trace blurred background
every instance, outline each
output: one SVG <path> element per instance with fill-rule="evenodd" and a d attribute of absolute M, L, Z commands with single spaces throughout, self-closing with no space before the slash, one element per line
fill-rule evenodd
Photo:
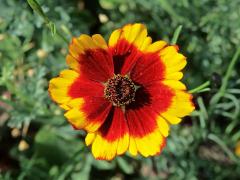
<path fill-rule="evenodd" d="M 187 85 L 191 89 L 207 81 L 210 81 L 210 88 L 193 96 L 197 109 L 191 116 L 184 119 L 183 123 L 177 126 L 173 126 L 166 147 L 161 155 L 154 158 L 133 158 L 127 154 L 110 162 L 94 160 L 89 149 L 84 143 L 84 132 L 73 130 L 63 117 L 63 111 L 54 103 L 50 99 L 47 91 L 49 78 L 56 77 L 60 70 L 66 68 L 65 57 L 68 51 L 66 43 L 57 36 L 53 36 L 41 17 L 33 12 L 26 0 L 0 0 L 0 179 L 6 180 L 15 179 L 27 179 L 36 180 L 47 179 L 60 180 L 71 179 L 75 180 L 100 179 L 110 179 L 114 180 L 129 179 L 181 179 L 185 180 L 206 179 L 226 179 L 233 180 L 240 179 L 240 62 L 236 53 L 240 45 L 240 0 L 148 0 L 60 0 L 56 1 L 48 0 L 38 0 L 47 16 L 55 23 L 57 29 L 70 41 L 72 36 L 78 36 L 82 33 L 90 34 L 101 33 L 107 39 L 112 31 L 127 23 L 138 22 L 146 24 L 150 35 L 155 40 L 163 39 L 170 42 L 177 27 L 182 24 L 182 29 L 177 43 L 181 51 L 188 59 L 188 64 L 185 70 L 185 76 L 183 80 Z M 238 59 L 229 71 L 230 78 L 226 78 L 226 72 L 232 59 L 235 60 Z M 223 78 L 228 85 L 222 88 Z M 220 89 L 224 90 L 218 99 Z"/>

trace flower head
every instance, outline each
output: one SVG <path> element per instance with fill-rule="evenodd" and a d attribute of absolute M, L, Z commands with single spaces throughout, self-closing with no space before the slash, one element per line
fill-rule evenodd
<path fill-rule="evenodd" d="M 183 76 L 182 70 L 186 64 L 186 59 L 182 54 L 178 53 L 178 47 L 169 45 L 164 41 L 159 41 L 152 43 L 152 39 L 147 34 L 147 30 L 144 25 L 138 24 L 129 24 L 113 32 L 110 37 L 107 44 L 100 34 L 96 34 L 91 37 L 84 34 L 77 38 L 73 38 L 69 48 L 69 54 L 66 59 L 69 69 L 63 70 L 58 77 L 51 80 L 49 86 L 49 91 L 53 100 L 66 110 L 65 116 L 71 125 L 76 129 L 82 129 L 87 131 L 86 144 L 91 146 L 92 153 L 95 158 L 109 160 L 128 151 L 132 155 L 140 154 L 146 157 L 155 155 L 160 153 L 165 145 L 166 138 L 169 134 L 169 125 L 180 123 L 183 117 L 191 113 L 194 109 L 192 102 L 192 96 L 186 92 L 186 86 L 179 81 Z"/>

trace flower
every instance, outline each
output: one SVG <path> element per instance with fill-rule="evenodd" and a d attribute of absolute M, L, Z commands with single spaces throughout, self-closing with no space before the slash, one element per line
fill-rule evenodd
<path fill-rule="evenodd" d="M 186 92 L 186 86 L 179 81 L 183 76 L 182 70 L 186 64 L 186 57 L 178 52 L 178 47 L 169 45 L 164 41 L 159 41 L 152 43 L 151 37 L 147 36 L 147 28 L 142 24 L 137 23 L 135 24 L 129 24 L 113 32 L 110 37 L 107 44 L 101 35 L 96 34 L 91 37 L 84 34 L 77 38 L 72 39 L 66 61 L 70 69 L 63 70 L 57 78 L 53 78 L 50 82 L 49 91 L 51 98 L 66 110 L 65 116 L 71 125 L 78 130 L 82 129 L 87 131 L 87 135 L 85 139 L 87 146 L 91 145 L 91 149 L 93 156 L 97 159 L 111 160 L 115 157 L 128 151 L 133 156 L 140 154 L 146 157 L 160 154 L 165 144 L 166 138 L 169 134 L 169 125 L 180 123 L 183 117 L 189 114 L 194 110 L 194 106 L 192 102 L 192 96 Z"/>

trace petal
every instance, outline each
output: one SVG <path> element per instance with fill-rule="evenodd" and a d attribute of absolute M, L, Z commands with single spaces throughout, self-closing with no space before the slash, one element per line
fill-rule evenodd
<path fill-rule="evenodd" d="M 168 76 L 173 73 L 180 71 L 185 67 L 187 62 L 186 61 L 186 57 L 179 53 L 175 46 L 168 46 L 160 51 L 159 55 L 161 60 L 165 65 L 166 69 L 166 76 Z"/>
<path fill-rule="evenodd" d="M 132 107 L 128 107 L 126 110 L 126 117 L 129 128 L 129 137 L 130 135 L 129 150 L 130 154 L 135 155 L 139 153 L 143 155 L 145 157 L 152 156 L 160 153 L 162 150 L 165 139 L 161 133 L 158 127 L 157 120 L 157 114 L 148 106 L 144 106 L 139 108 Z"/>
<path fill-rule="evenodd" d="M 116 156 L 117 146 L 117 141 L 109 142 L 102 137 L 101 135 L 97 134 L 96 137 L 93 142 L 92 147 L 92 153 L 95 158 L 95 159 L 102 160 L 111 160 Z"/>
<path fill-rule="evenodd" d="M 109 47 L 112 47 L 116 45 L 119 39 L 122 32 L 121 29 L 116 29 L 118 30 L 114 30 L 110 36 L 108 43 Z"/>
<path fill-rule="evenodd" d="M 158 53 L 146 53 L 148 54 L 143 54 L 138 60 L 135 65 L 132 69 L 130 75 L 132 80 L 137 83 L 141 85 L 151 83 L 155 81 L 158 81 L 163 79 L 165 75 L 165 65 L 160 61 Z"/>
<path fill-rule="evenodd" d="M 176 48 L 174 47 L 176 46 L 167 46 L 166 48 L 166 42 L 162 41 L 158 41 L 148 46 L 148 48 L 143 52 L 142 56 L 138 57 L 138 58 L 131 71 L 131 78 L 136 82 L 140 84 L 146 84 L 151 83 L 155 81 L 168 80 L 180 80 L 183 76 L 182 72 L 178 72 L 180 71 L 185 67 L 186 63 L 186 59 L 182 54 L 178 53 Z"/>
<path fill-rule="evenodd" d="M 164 144 L 164 136 L 168 135 L 169 128 L 167 123 L 161 124 L 161 118 L 159 121 L 159 112 L 164 111 L 168 107 L 171 102 L 172 93 L 165 85 L 159 84 L 146 87 L 141 87 L 137 90 L 135 100 L 132 104 L 126 107 L 126 118 L 128 123 L 130 136 L 129 151 L 132 155 L 136 155 L 139 153 L 146 157 L 149 156 L 155 155 L 160 153 L 162 149 L 162 145 Z M 159 93 L 159 90 L 162 91 L 162 93 Z"/>
<path fill-rule="evenodd" d="M 138 49 L 131 44 L 125 40 L 119 40 L 117 46 L 112 55 L 113 57 L 114 69 L 114 73 L 116 74 L 120 74 L 124 75 L 128 74 L 132 67 L 141 56 L 142 54 Z M 113 51 L 112 48 L 111 50 Z"/>
<path fill-rule="evenodd" d="M 158 52 L 164 48 L 167 44 L 167 42 L 163 41 L 157 41 L 148 46 L 146 50 L 145 51 L 145 52 L 150 53 L 154 53 Z"/>
<path fill-rule="evenodd" d="M 78 72 L 71 70 L 63 70 L 62 72 L 61 70 L 59 77 L 51 79 L 49 85 L 49 93 L 52 99 L 59 104 L 63 108 L 67 110 L 68 108 L 66 105 L 69 101 L 78 98 L 86 96 L 101 97 L 103 97 L 104 92 L 104 88 L 103 84 L 83 78 Z"/>
<path fill-rule="evenodd" d="M 183 75 L 183 73 L 181 72 L 173 72 L 175 73 L 165 74 L 165 78 L 169 80 L 178 80 L 182 79 Z"/>
<path fill-rule="evenodd" d="M 92 143 L 92 152 L 95 158 L 98 159 L 111 160 L 117 155 L 123 154 L 123 153 L 127 151 L 129 144 L 129 137 L 128 128 L 124 114 L 121 108 L 115 107 L 116 108 L 112 108 L 111 112 L 109 113 L 108 117 L 104 123 L 101 127 L 96 133 L 95 131 L 95 135 L 87 135 L 86 140 L 86 142 L 88 145 Z"/>
<path fill-rule="evenodd" d="M 49 83 L 49 88 L 48 90 L 51 97 L 54 101 L 60 104 L 63 104 L 67 102 L 73 98 L 69 97 L 68 92 L 69 86 L 78 78 L 79 74 L 76 72 L 72 70 L 63 70 L 62 72 L 61 70 L 59 77 L 51 79 Z"/>
<path fill-rule="evenodd" d="M 133 65 L 138 59 L 142 54 L 140 50 L 140 49 L 145 41 L 147 38 L 148 40 L 145 42 L 149 42 L 149 37 L 148 39 L 147 36 L 147 32 L 146 27 L 142 24 L 137 23 L 135 24 L 129 24 L 125 26 L 121 29 L 115 30 L 111 35 L 109 39 L 109 45 L 110 51 L 113 57 L 114 66 L 114 70 L 115 74 L 120 74 L 124 75 L 128 73 Z"/>
<path fill-rule="evenodd" d="M 185 91 L 186 87 L 184 84 L 179 81 L 169 80 L 166 80 L 162 81 L 153 83 L 141 88 L 138 89 L 141 90 L 136 92 L 136 97 L 141 97 L 145 97 L 145 99 L 143 98 L 139 98 L 139 100 L 136 98 L 136 102 L 140 104 L 145 104 L 149 106 L 158 114 L 166 120 L 171 124 L 177 124 L 181 122 L 181 118 L 185 116 L 190 114 L 194 109 L 194 106 L 192 102 L 192 95 L 188 93 Z M 165 124 L 164 121 L 163 124 Z M 162 134 L 165 135 L 167 134 Z"/>
<path fill-rule="evenodd" d="M 72 70 L 65 70 L 60 73 L 59 77 L 54 78 L 50 81 L 49 88 L 49 92 L 53 100 L 57 102 L 63 109 L 67 110 L 65 116 L 75 129 L 84 129 L 90 132 L 94 132 L 102 125 L 106 118 L 111 108 L 111 103 L 104 98 L 104 86 L 100 83 L 83 78 L 80 74 Z"/>
<path fill-rule="evenodd" d="M 92 144 L 96 137 L 96 133 L 88 133 L 85 139 L 85 142 L 88 147 L 91 143 Z"/>
<path fill-rule="evenodd" d="M 181 118 L 185 116 L 190 114 L 195 108 L 192 102 L 192 95 L 184 91 L 179 90 L 175 90 L 175 95 L 172 99 L 172 101 L 169 107 L 166 111 L 161 113 L 161 116 L 165 119 L 170 123 L 173 124 L 178 124 L 180 121 L 181 123 Z"/>
<path fill-rule="evenodd" d="M 145 25 L 138 23 L 134 23 L 136 24 L 128 24 L 123 27 L 123 28 L 115 30 L 111 35 L 109 39 L 109 47 L 116 47 L 120 40 L 126 40 L 129 44 L 133 44 L 135 47 L 140 49 L 143 44 L 143 43 L 147 37 L 147 30 L 145 26 Z"/>
<path fill-rule="evenodd" d="M 168 85 L 166 86 L 173 88 L 171 89 L 185 90 L 186 90 L 186 87 L 182 82 L 174 80 L 165 80 L 161 82 L 166 85 Z"/>
<path fill-rule="evenodd" d="M 155 111 L 158 114 L 162 112 L 164 112 L 169 108 L 172 103 L 172 100 L 175 95 L 175 91 L 169 87 L 164 84 L 160 82 L 155 82 L 155 83 L 147 85 L 148 86 L 141 86 L 136 92 L 135 100 L 136 104 L 136 106 L 146 105 L 151 107 L 151 109 Z"/>
<path fill-rule="evenodd" d="M 109 53 L 107 45 L 105 41 L 100 34 L 96 34 L 91 37 L 87 35 L 84 34 L 80 36 L 80 37 L 72 39 L 72 43 L 69 46 L 69 50 L 70 54 L 67 57 L 66 61 L 70 68 L 71 68 L 81 73 L 81 76 L 85 77 L 91 80 L 103 82 L 106 82 L 113 74 L 113 64 L 111 54 Z"/>
<path fill-rule="evenodd" d="M 164 112 L 170 108 L 168 107 L 172 104 L 172 99 L 175 95 L 173 90 L 167 86 L 160 82 L 150 84 L 147 86 L 141 86 L 136 92 L 135 101 L 130 105 L 126 107 L 126 118 L 128 123 L 130 136 L 129 149 L 130 154 L 135 155 L 139 153 L 146 157 L 154 155 L 160 153 L 165 143 L 165 137 L 167 137 L 169 133 L 169 124 L 159 113 Z"/>
<path fill-rule="evenodd" d="M 169 130 L 170 130 L 168 122 L 162 117 L 160 116 L 158 116 L 157 121 L 158 126 L 161 133 L 164 137 L 167 137 L 169 134 Z"/>
<path fill-rule="evenodd" d="M 70 101 L 67 105 L 68 106 L 70 110 L 67 111 L 64 115 L 67 119 L 73 126 L 76 129 L 84 129 L 89 132 L 94 132 L 99 129 L 99 127 L 103 124 L 107 117 L 112 106 L 109 102 L 102 97 L 84 97 L 82 98 L 77 98 Z"/>
<path fill-rule="evenodd" d="M 92 36 L 92 38 L 95 44 L 98 44 L 96 45 L 102 49 L 106 49 L 107 51 L 108 47 L 107 44 L 104 38 L 99 34 L 96 34 Z"/>
<path fill-rule="evenodd" d="M 141 46 L 140 45 L 140 50 L 143 51 L 147 49 L 148 47 L 152 42 L 152 38 L 148 36 L 147 39 L 146 37 L 144 41 L 143 39 L 143 42 Z"/>
<path fill-rule="evenodd" d="M 174 115 L 172 115 L 168 113 L 162 113 L 161 116 L 162 117 L 167 120 L 170 124 L 179 124 L 182 120 L 182 119 L 177 117 Z"/>
<path fill-rule="evenodd" d="M 73 98 L 77 98 L 86 96 L 99 97 L 104 97 L 104 85 L 101 83 L 89 80 L 81 76 L 80 76 L 74 80 L 69 87 L 68 91 L 68 95 Z"/>
<path fill-rule="evenodd" d="M 78 59 L 75 59 L 72 55 L 68 54 L 66 58 L 66 62 L 71 69 L 75 70 L 75 71 L 80 73 L 80 65 L 77 60 Z"/>
<path fill-rule="evenodd" d="M 143 155 L 145 157 L 153 156 L 158 155 L 161 153 L 165 145 L 165 139 L 158 130 L 155 131 L 141 138 L 135 138 L 135 142 L 139 153 Z"/>

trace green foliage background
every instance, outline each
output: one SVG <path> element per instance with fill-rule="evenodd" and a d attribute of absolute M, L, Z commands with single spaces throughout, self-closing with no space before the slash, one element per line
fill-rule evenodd
<path fill-rule="evenodd" d="M 121 156 L 110 162 L 94 160 L 89 149 L 84 144 L 84 132 L 73 130 L 63 117 L 63 113 L 50 99 L 47 92 L 48 80 L 58 75 L 59 71 L 66 67 L 65 58 L 67 51 L 67 45 L 58 35 L 53 36 L 41 17 L 32 11 L 26 0 L 0 0 L 0 179 L 29 179 L 33 180 L 50 179 L 58 180 L 69 179 L 174 179 L 238 179 L 240 175 L 240 159 L 235 153 L 235 148 L 240 138 L 240 62 L 236 52 L 240 45 L 240 0 L 148 0 L 70 0 L 42 0 L 38 1 L 47 15 L 55 24 L 57 29 L 70 41 L 71 36 L 78 36 L 82 33 L 92 34 L 101 33 L 107 38 L 114 29 L 131 22 L 141 22 L 145 24 L 154 40 L 163 39 L 170 42 L 175 30 L 179 25 L 183 26 L 178 42 L 181 52 L 188 57 L 188 65 L 185 69 L 185 76 L 184 81 L 190 89 L 202 84 L 206 81 L 210 81 L 210 90 L 194 95 L 197 110 L 180 125 L 172 127 L 171 133 L 168 139 L 167 146 L 161 155 L 153 159 L 140 157 L 134 158 L 128 155 Z M 226 78 L 226 71 L 234 55 L 237 61 L 229 72 L 230 78 Z M 24 150 L 20 148 L 19 143 L 25 141 L 29 146 Z M 221 78 L 227 81 L 227 88 L 222 88 Z"/>

